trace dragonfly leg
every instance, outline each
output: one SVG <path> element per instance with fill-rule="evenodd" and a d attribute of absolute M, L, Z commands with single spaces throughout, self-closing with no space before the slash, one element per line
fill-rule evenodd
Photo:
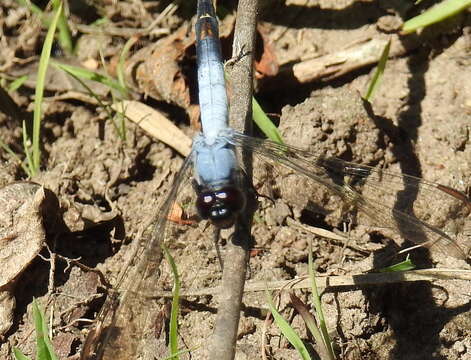
<path fill-rule="evenodd" d="M 215 246 L 218 259 L 220 267 L 221 272 L 222 272 L 224 267 L 224 263 L 222 259 L 221 253 L 219 245 L 220 235 L 220 230 L 218 227 L 214 227 L 214 231 L 213 236 Z"/>
<path fill-rule="evenodd" d="M 224 63 L 224 68 L 229 67 L 227 66 L 232 66 L 238 62 L 244 57 L 250 54 L 252 52 L 249 50 L 245 51 L 244 47 L 245 46 L 240 44 L 240 42 L 236 40 L 234 43 L 236 55 L 231 58 Z"/>

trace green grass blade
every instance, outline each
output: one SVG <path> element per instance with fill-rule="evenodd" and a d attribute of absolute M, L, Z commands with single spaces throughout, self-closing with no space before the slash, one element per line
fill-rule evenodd
<path fill-rule="evenodd" d="M 280 144 L 284 144 L 282 138 L 277 128 L 268 117 L 263 110 L 257 101 L 253 96 L 252 99 L 252 109 L 253 117 L 254 121 L 257 125 L 267 137 L 271 140 Z"/>
<path fill-rule="evenodd" d="M 103 107 L 104 109 L 108 109 L 110 106 L 104 103 L 98 95 L 83 81 L 81 77 L 77 76 L 74 71 L 70 72 L 63 68 L 64 64 L 62 64 L 55 62 L 51 62 L 51 64 L 57 68 L 67 72 L 67 73 L 80 83 L 83 87 L 88 93 L 91 96 L 98 102 L 99 106 Z M 88 71 L 88 70 L 72 66 L 72 68 Z M 110 117 L 112 115 L 111 110 L 109 113 Z M 64 65 L 67 66 L 68 68 L 68 65 Z"/>
<path fill-rule="evenodd" d="M 25 150 L 26 161 L 28 165 L 26 167 L 26 173 L 27 173 L 30 178 L 34 175 L 33 170 L 33 162 L 31 148 L 31 140 L 30 142 L 27 132 L 26 123 L 24 120 L 22 123 L 23 144 L 24 152 Z"/>
<path fill-rule="evenodd" d="M 67 17 L 65 16 L 64 9 L 60 0 L 52 0 L 53 8 L 57 12 L 60 6 L 61 8 L 60 14 L 57 25 L 58 29 L 58 39 L 61 46 L 64 51 L 69 55 L 73 54 L 73 45 L 71 33 L 69 26 L 68 27 Z"/>
<path fill-rule="evenodd" d="M 320 297 L 315 278 L 315 274 L 313 261 L 312 250 L 312 244 L 310 241 L 309 245 L 308 264 L 308 271 L 311 284 L 311 288 L 315 310 L 318 317 L 319 327 L 321 331 L 324 346 L 327 354 L 330 360 L 335 359 L 335 355 L 333 349 L 332 342 L 328 333 L 325 320 Z"/>
<path fill-rule="evenodd" d="M 31 360 L 31 359 L 23 354 L 18 348 L 14 347 L 13 348 L 13 354 L 15 359 L 18 360 Z"/>
<path fill-rule="evenodd" d="M 100 98 L 77 74 L 82 75 L 83 72 L 86 75 L 85 78 L 88 79 L 91 72 L 88 70 L 55 62 L 51 62 L 53 66 L 66 72 L 80 83 L 88 93 L 91 97 L 92 96 L 98 103 L 108 114 L 108 118 L 113 119 L 113 111 L 110 105 L 105 104 Z M 112 119 L 112 123 L 118 135 L 124 142 L 126 138 L 125 126 L 125 122 L 126 118 L 123 114 L 118 112 L 118 116 L 121 117 L 118 123 Z M 109 80 L 114 81 L 114 80 L 108 77 Z"/>
<path fill-rule="evenodd" d="M 280 329 L 283 334 L 291 344 L 297 351 L 300 356 L 302 360 L 311 360 L 309 353 L 301 339 L 295 331 L 276 309 L 274 305 L 270 294 L 267 289 L 266 294 L 269 308 L 277 325 Z"/>
<path fill-rule="evenodd" d="M 291 303 L 296 310 L 301 316 L 307 327 L 313 336 L 320 349 L 325 353 L 325 349 L 323 337 L 314 317 L 309 311 L 306 305 L 296 296 L 292 293 L 290 293 L 290 299 Z M 320 358 L 325 358 L 324 356 Z"/>
<path fill-rule="evenodd" d="M 67 18 L 64 13 L 63 8 L 57 25 L 58 31 L 58 40 L 62 48 L 66 52 L 69 54 L 73 54 L 73 43 L 70 29 L 68 25 Z M 49 16 L 42 11 L 39 7 L 29 1 L 25 0 L 16 0 L 16 2 L 23 6 L 27 8 L 34 14 L 39 16 L 44 27 L 49 27 L 51 23 Z M 57 9 L 61 4 L 61 0 L 52 0 L 53 10 L 57 11 Z"/>
<path fill-rule="evenodd" d="M 35 325 L 36 337 L 36 359 L 45 360 L 58 360 L 53 350 L 52 344 L 48 336 L 48 330 L 47 325 L 42 312 L 39 308 L 37 301 L 33 299 L 32 307 L 33 311 L 33 320 Z"/>
<path fill-rule="evenodd" d="M 173 258 L 172 257 L 165 245 L 162 245 L 162 249 L 165 257 L 171 268 L 174 277 L 174 281 L 172 303 L 171 309 L 169 329 L 169 333 L 170 357 L 173 360 L 178 360 L 179 358 L 178 354 L 180 353 L 178 346 L 178 326 L 179 302 L 179 296 L 181 285 L 178 273 L 178 270 Z"/>
<path fill-rule="evenodd" d="M 116 112 L 115 116 L 111 115 L 111 118 L 113 118 L 113 124 L 117 131 L 118 135 L 123 142 L 127 141 L 126 140 L 126 117 L 123 113 L 118 111 L 119 112 Z M 114 120 L 116 118 L 118 119 Z"/>
<path fill-rule="evenodd" d="M 382 76 L 384 72 L 390 49 L 391 41 L 388 41 L 381 55 L 378 65 L 369 85 L 366 95 L 364 97 L 365 100 L 369 102 L 378 88 L 381 82 Z"/>
<path fill-rule="evenodd" d="M 193 347 L 195 348 L 188 349 L 184 349 L 179 351 L 175 354 L 167 356 L 163 358 L 158 359 L 160 360 L 173 360 L 175 356 L 183 355 L 188 353 L 188 354 L 198 349 L 198 347 Z"/>
<path fill-rule="evenodd" d="M 79 67 L 65 64 L 62 63 L 54 62 L 53 65 L 75 77 L 79 78 L 93 81 L 98 82 L 102 84 L 118 91 L 122 94 L 126 94 L 126 89 L 121 86 L 119 82 L 112 78 L 108 76 L 97 73 L 84 68 Z"/>
<path fill-rule="evenodd" d="M 471 0 L 445 0 L 420 15 L 413 18 L 404 23 L 402 29 L 405 34 L 413 32 L 420 28 L 428 26 L 432 24 L 443 20 L 456 14 L 470 6 L 471 6 Z"/>
<path fill-rule="evenodd" d="M 118 135 L 123 142 L 126 140 L 125 118 L 122 113 L 117 112 L 117 116 L 109 116 L 112 120 L 114 126 L 117 131 Z M 117 82 L 121 88 L 120 93 L 117 100 L 114 93 L 112 91 L 111 94 L 113 99 L 113 103 L 117 103 L 124 98 L 128 98 L 128 89 L 124 86 L 122 88 L 119 78 Z M 101 49 L 99 51 L 101 62 L 103 66 L 106 73 L 108 73 L 106 65 L 105 57 Z M 120 71 L 119 68 L 117 72 L 121 71 L 122 80 L 124 84 L 124 71 L 122 67 Z M 115 118 L 119 118 L 116 122 Z M 118 63 L 118 68 L 121 66 Z M 122 66 L 124 67 L 124 63 Z"/>
<path fill-rule="evenodd" d="M 119 61 L 117 68 L 117 74 L 119 83 L 122 88 L 125 89 L 125 97 L 128 98 L 128 90 L 125 81 L 124 73 L 125 67 L 125 62 L 128 56 L 130 50 L 133 45 L 138 41 L 138 37 L 131 37 L 125 44 L 120 54 Z"/>
<path fill-rule="evenodd" d="M 32 166 L 31 171 L 33 175 L 39 171 L 40 161 L 40 156 L 41 152 L 39 143 L 40 139 L 40 135 L 42 114 L 41 109 L 43 101 L 44 89 L 46 74 L 50 58 L 52 46 L 57 25 L 62 9 L 62 2 L 58 7 L 56 11 L 47 33 L 43 46 L 40 58 L 37 77 L 37 81 L 35 91 L 35 97 L 33 121 L 32 162 Z"/>
<path fill-rule="evenodd" d="M 16 160 L 17 160 L 19 164 L 21 164 L 22 167 L 26 174 L 30 175 L 28 171 L 29 171 L 28 167 L 24 164 L 16 153 L 4 142 L 0 138 L 0 147 L 2 148 Z"/>
<path fill-rule="evenodd" d="M 104 25 L 106 25 L 111 23 L 111 20 L 105 17 L 101 17 L 103 18 L 99 18 L 90 24 L 90 26 L 93 26 L 98 27 Z"/>
<path fill-rule="evenodd" d="M 412 270 L 416 268 L 415 264 L 410 260 L 409 255 L 408 255 L 405 260 L 399 263 L 383 268 L 377 270 L 377 272 L 383 273 L 384 272 L 396 272 L 407 271 Z"/>
<path fill-rule="evenodd" d="M 124 77 L 125 69 L 125 62 L 128 56 L 130 50 L 133 45 L 138 41 L 138 37 L 134 36 L 129 39 L 125 44 L 119 58 L 119 62 L 117 67 L 117 71 L 118 81 L 120 85 L 125 91 L 121 94 L 123 98 L 129 99 L 129 90 L 125 82 L 125 75 Z M 116 115 L 117 119 L 115 127 L 118 129 L 118 133 L 122 141 L 126 141 L 126 118 L 119 111 Z M 113 95 L 114 104 L 122 99 L 115 100 Z"/>
<path fill-rule="evenodd" d="M 271 140 L 280 144 L 284 144 L 282 138 L 277 128 L 268 117 L 263 110 L 257 101 L 253 96 L 252 99 L 252 114 L 253 120 L 263 133 Z M 227 74 L 225 71 L 225 76 L 226 84 L 228 81 Z"/>
<path fill-rule="evenodd" d="M 24 75 L 20 77 L 11 82 L 9 86 L 8 87 L 8 92 L 13 92 L 20 88 L 23 84 L 27 81 L 28 77 L 27 75 Z"/>

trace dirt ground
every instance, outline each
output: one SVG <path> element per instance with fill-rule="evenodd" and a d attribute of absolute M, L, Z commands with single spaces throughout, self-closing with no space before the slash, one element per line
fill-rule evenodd
<path fill-rule="evenodd" d="M 315 153 L 419 177 L 457 189 L 469 196 L 471 185 L 471 19 L 469 11 L 415 35 L 398 37 L 401 23 L 423 9 L 404 1 L 289 0 L 285 1 L 262 1 L 259 20 L 255 96 L 278 125 L 285 142 Z M 34 334 L 31 310 L 34 297 L 51 317 L 53 344 L 60 359 L 78 359 L 94 321 L 119 274 L 131 259 L 138 240 L 145 240 L 174 177 L 185 159 L 178 152 L 151 136 L 131 121 L 125 122 L 125 139 L 119 136 L 116 125 L 120 120 L 63 72 L 50 67 L 43 108 L 41 173 L 29 180 L 49 190 L 44 194 L 32 183 L 10 184 L 28 179 L 14 156 L 0 149 L 0 202 L 0 255 L 3 271 L 0 277 L 0 359 L 11 359 L 12 345 L 34 357 Z M 67 10 L 77 48 L 75 56 L 68 56 L 56 45 L 53 53 L 55 60 L 104 72 L 102 59 L 109 73 L 115 76 L 120 50 L 129 39 L 139 35 L 126 64 L 126 80 L 131 97 L 161 111 L 190 137 L 198 131 L 194 37 L 194 2 L 144 1 L 71 1 Z M 396 251 L 411 245 L 384 226 L 361 216 L 346 229 L 340 200 L 320 186 L 280 169 L 269 170 L 255 166 L 254 185 L 261 196 L 253 227 L 254 247 L 249 265 L 249 283 L 291 279 L 307 274 L 308 243 L 312 241 L 319 276 L 357 274 L 404 260 Z M 339 359 L 450 359 L 471 360 L 471 287 L 468 280 L 446 279 L 327 289 L 322 296 L 328 326 Z M 38 18 L 12 0 L 0 3 L 0 77 L 4 90 L 16 78 L 26 74 L 29 78 L 18 90 L 0 95 L 0 139 L 23 159 L 22 121 L 31 122 L 38 59 L 46 32 Z M 217 287 L 222 277 L 210 229 L 205 223 L 172 224 L 166 241 L 178 267 L 184 291 Z M 298 359 L 297 354 L 273 324 L 265 322 L 267 303 L 263 291 L 244 294 L 236 360 L 262 358 L 262 341 L 269 359 Z M 392 56 L 370 107 L 361 100 L 375 69 L 373 63 L 342 71 L 342 62 L 335 64 L 339 72 L 305 81 L 294 76 L 293 68 L 299 63 L 357 49 L 371 40 L 392 38 Z M 192 359 L 205 358 L 206 340 L 212 332 L 217 305 L 212 295 L 188 297 L 181 301 L 180 345 L 192 350 Z M 458 243 L 467 250 L 470 245 L 471 222 L 432 196 L 422 198 L 423 217 L 431 220 L 439 211 L 456 230 Z M 444 252 L 419 249 L 411 252 L 412 261 L 420 268 L 436 267 L 471 270 L 470 261 L 452 258 Z M 236 5 L 232 1 L 218 2 L 224 57 L 230 57 Z M 299 316 L 293 312 L 287 291 L 281 293 L 279 309 L 307 342 L 313 344 Z M 154 286 L 162 291 L 172 290 L 172 277 L 168 265 L 163 261 Z M 168 354 L 165 325 L 151 354 L 158 360 Z M 164 322 L 169 300 L 161 297 L 157 302 L 158 315 L 143 308 L 159 328 L 157 318 Z M 309 230 L 319 226 L 343 236 L 345 242 L 320 237 Z M 108 87 L 87 82 L 106 105 L 113 100 Z M 296 295 L 311 304 L 309 292 L 296 290 Z M 230 240 L 230 231 L 222 232 L 222 244 Z M 94 20 L 107 18 L 108 22 L 92 27 Z M 180 193 L 191 197 L 189 184 Z"/>

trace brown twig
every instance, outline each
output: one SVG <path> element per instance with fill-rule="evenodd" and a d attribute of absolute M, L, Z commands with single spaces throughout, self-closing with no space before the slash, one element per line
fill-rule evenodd
<path fill-rule="evenodd" d="M 306 83 L 316 81 L 326 81 L 334 79 L 351 72 L 377 63 L 381 56 L 383 50 L 388 42 L 391 41 L 391 48 L 389 54 L 389 58 L 402 56 L 422 45 L 424 43 L 418 37 L 414 36 L 405 37 L 396 34 L 392 35 L 375 36 L 375 38 L 365 40 L 352 45 L 346 48 L 311 59 L 302 61 L 293 66 L 293 76 L 301 83 Z"/>
<path fill-rule="evenodd" d="M 230 360 L 234 358 L 242 298 L 244 287 L 248 257 L 248 245 L 250 241 L 250 228 L 253 211 L 247 211 L 236 225 L 233 240 L 227 246 L 222 279 L 221 291 L 218 298 L 219 304 L 215 327 L 210 344 L 209 359 Z M 258 0 L 240 0 L 238 6 L 233 51 L 233 57 L 237 59 L 230 70 L 229 78 L 231 82 L 230 123 L 232 127 L 247 134 L 251 134 L 252 112 L 252 67 Z M 242 154 L 245 169 L 249 178 L 251 175 L 251 161 L 250 154 Z M 252 208 L 251 203 L 248 208 Z"/>
<path fill-rule="evenodd" d="M 452 280 L 464 280 L 471 281 L 471 270 L 440 268 L 433 268 L 429 269 L 423 269 L 400 272 L 371 273 L 329 276 L 320 276 L 316 277 L 316 284 L 319 289 L 334 289 L 339 292 L 344 291 L 348 291 L 353 287 L 382 285 L 391 283 L 421 281 Z M 303 276 L 293 280 L 259 281 L 250 281 L 245 284 L 244 292 L 250 292 L 270 290 L 270 291 L 279 290 L 306 289 L 311 288 L 311 283 L 308 276 Z M 180 294 L 181 298 L 199 296 L 218 295 L 222 291 L 220 287 L 213 287 L 211 288 L 182 290 Z M 172 297 L 173 295 L 171 291 L 157 293 L 158 297 Z"/>

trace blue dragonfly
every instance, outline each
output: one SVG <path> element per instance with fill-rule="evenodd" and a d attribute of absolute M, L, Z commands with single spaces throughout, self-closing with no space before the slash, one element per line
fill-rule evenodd
<path fill-rule="evenodd" d="M 162 255 L 161 246 L 169 236 L 170 227 L 168 217 L 175 203 L 188 202 L 190 207 L 200 219 L 207 220 L 217 228 L 224 229 L 232 227 L 240 214 L 245 211 L 249 197 L 254 193 L 242 167 L 239 164 L 237 149 L 244 148 L 252 152 L 261 164 L 265 163 L 283 167 L 326 189 L 344 203 L 367 215 L 374 224 L 392 229 L 408 240 L 457 258 L 467 258 L 468 254 L 455 240 L 455 236 L 445 230 L 441 221 L 434 221 L 433 215 L 424 215 L 416 209 L 427 209 L 431 203 L 449 206 L 455 217 L 465 218 L 471 210 L 471 202 L 461 193 L 448 187 L 403 174 L 396 174 L 330 157 L 324 157 L 294 147 L 244 135 L 228 126 L 228 104 L 218 32 L 218 24 L 211 0 L 198 0 L 196 30 L 197 65 L 202 131 L 194 137 L 191 154 L 186 158 L 177 174 L 164 202 L 159 209 L 150 239 L 139 249 L 133 266 L 125 268 L 117 285 L 118 291 L 110 295 L 104 305 L 99 318 L 103 333 L 96 331 L 93 340 L 98 342 L 96 359 L 153 359 L 155 355 L 155 317 L 159 310 L 155 296 L 160 290 L 157 282 Z M 396 201 L 399 192 L 414 193 L 414 206 L 398 207 Z"/>

